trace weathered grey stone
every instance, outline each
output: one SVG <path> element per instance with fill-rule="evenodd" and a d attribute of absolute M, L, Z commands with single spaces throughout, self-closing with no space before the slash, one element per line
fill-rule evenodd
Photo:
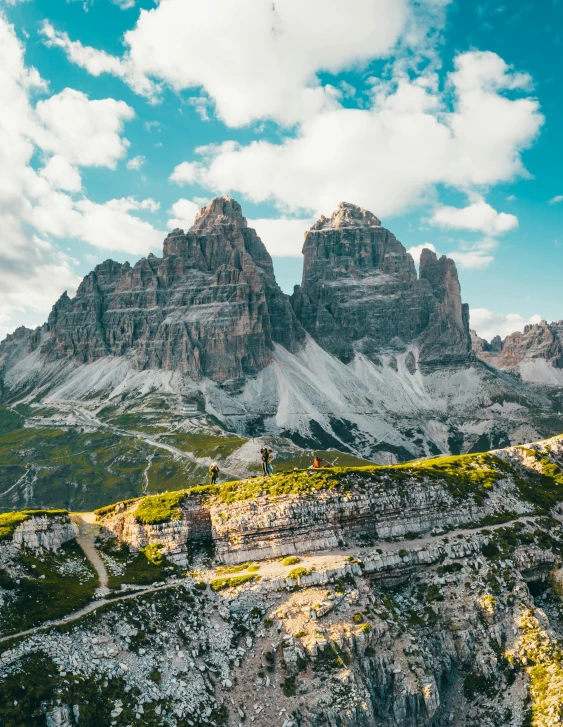
<path fill-rule="evenodd" d="M 296 351 L 304 334 L 292 311 L 290 303 L 275 281 L 271 258 L 256 232 L 248 226 L 238 203 L 227 197 L 217 197 L 198 213 L 195 223 L 188 234 L 177 228 L 165 239 L 163 259 L 150 255 L 132 266 L 107 260 L 85 277 L 73 299 L 63 294 L 49 315 L 48 328 L 53 337 L 49 343 L 51 357 L 74 357 L 83 364 L 107 356 L 130 356 L 138 369 L 157 368 L 181 370 L 197 380 L 204 376 L 221 382 L 255 374 L 269 363 L 274 342 Z"/>
<path fill-rule="evenodd" d="M 430 249 L 423 250 L 418 278 L 412 257 L 392 233 L 385 229 L 373 214 L 352 204 L 341 203 L 329 220 L 322 216 L 306 235 L 303 249 L 304 265 L 302 285 L 295 288 L 292 300 L 294 309 L 302 324 L 321 346 L 345 362 L 352 360 L 355 350 L 374 358 L 384 351 L 404 351 L 407 345 L 416 343 L 421 346 L 420 362 L 428 367 L 465 363 L 472 359 L 468 320 L 468 308 L 462 304 L 455 262 L 445 257 L 438 259 Z"/>

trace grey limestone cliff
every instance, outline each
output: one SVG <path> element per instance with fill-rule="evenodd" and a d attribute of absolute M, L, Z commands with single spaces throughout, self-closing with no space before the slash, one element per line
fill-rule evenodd
<path fill-rule="evenodd" d="M 472 359 L 470 339 L 468 307 L 461 304 L 460 288 L 454 261 L 444 257 L 438 259 L 430 249 L 423 250 L 418 278 L 412 257 L 394 235 L 382 226 L 380 220 L 370 212 L 351 204 L 342 202 L 330 218 L 322 216 L 306 235 L 303 249 L 304 265 L 302 285 L 296 286 L 292 299 L 295 312 L 305 328 L 321 346 L 345 362 L 350 361 L 356 350 L 375 358 L 381 353 L 400 350 L 415 342 L 420 345 L 420 364 L 429 366 L 465 363 Z"/>
<path fill-rule="evenodd" d="M 304 335 L 287 299 L 276 284 L 271 258 L 256 232 L 248 226 L 238 203 L 227 197 L 218 197 L 201 210 L 188 234 L 177 228 L 165 239 L 163 258 L 148 255 L 133 266 L 107 260 L 85 277 L 73 299 L 64 294 L 55 305 L 47 323 L 52 335 L 50 357 L 73 357 L 83 364 L 108 356 L 130 355 L 137 368 L 178 369 L 197 379 L 207 377 L 220 382 L 255 374 L 269 363 L 274 342 L 294 352 Z"/>

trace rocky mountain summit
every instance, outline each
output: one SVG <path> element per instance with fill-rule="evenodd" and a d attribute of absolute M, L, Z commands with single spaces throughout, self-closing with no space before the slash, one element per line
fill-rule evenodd
<path fill-rule="evenodd" d="M 148 727 L 232 727 L 248 721 L 257 727 L 319 727 L 326 724 L 353 727 L 520 727 L 524 724 L 551 727 L 561 721 L 563 670 L 562 563 L 563 437 L 490 452 L 392 466 L 300 471 L 136 498 L 100 509 L 96 513 L 22 512 L 0 515 L 0 724 L 60 727 L 144 725 Z"/>
<path fill-rule="evenodd" d="M 292 313 L 291 307 L 275 281 L 271 258 L 255 231 L 249 228 L 237 202 L 220 196 L 200 211 L 193 226 L 187 234 L 177 228 L 165 239 L 162 259 L 150 255 L 133 266 L 107 261 L 97 267 L 84 279 L 72 301 L 65 293 L 54 306 L 46 327 L 51 337 L 45 349 L 48 356 L 76 358 L 80 363 L 89 363 L 104 357 L 130 355 L 135 368 L 180 370 L 196 380 L 206 377 L 219 381 L 254 375 L 270 362 L 274 342 L 294 352 L 305 335 Z"/>
<path fill-rule="evenodd" d="M 380 353 L 391 351 L 405 352 L 409 344 L 418 344 L 420 348 L 419 364 L 427 368 L 469 363 L 472 359 L 470 339 L 468 306 L 463 304 L 455 263 L 443 255 L 439 260 L 430 249 L 423 249 L 418 276 L 411 256 L 393 234 L 381 226 L 380 220 L 371 213 L 354 205 L 342 203 L 330 218 L 321 217 L 305 236 L 303 281 L 301 286 L 296 286 L 292 299 L 297 316 L 305 328 L 323 348 L 347 363 L 359 352 L 377 360 Z"/>

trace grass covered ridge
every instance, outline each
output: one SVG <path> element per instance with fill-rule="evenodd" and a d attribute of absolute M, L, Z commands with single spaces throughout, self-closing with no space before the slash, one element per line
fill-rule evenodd
<path fill-rule="evenodd" d="M 42 516 L 52 517 L 68 515 L 68 510 L 23 510 L 25 511 L 11 512 L 0 514 L 0 540 L 11 538 L 15 530 L 19 525 L 33 517 L 44 517 Z"/>
<path fill-rule="evenodd" d="M 182 502 L 186 496 L 186 491 L 173 491 L 143 498 L 134 513 L 135 519 L 139 522 L 145 524 L 158 524 L 177 520 L 181 519 L 182 515 L 180 508 Z"/>
<path fill-rule="evenodd" d="M 199 497 L 215 504 L 230 504 L 263 496 L 275 497 L 296 495 L 309 496 L 322 491 L 337 491 L 344 495 L 356 491 L 368 491 L 371 487 L 397 488 L 405 492 L 416 482 L 429 486 L 442 486 L 458 503 L 470 501 L 481 507 L 495 484 L 511 476 L 521 500 L 535 506 L 537 513 L 545 513 L 557 502 L 563 501 L 563 475 L 557 466 L 547 461 L 543 474 L 529 470 L 521 471 L 502 459 L 489 453 L 479 453 L 437 458 L 387 466 L 372 465 L 364 467 L 340 467 L 284 472 L 268 477 L 259 477 L 202 486 L 144 497 L 135 511 L 135 517 L 140 523 L 155 524 L 181 519 L 181 503 L 187 497 Z M 110 511 L 115 505 L 96 512 Z"/>

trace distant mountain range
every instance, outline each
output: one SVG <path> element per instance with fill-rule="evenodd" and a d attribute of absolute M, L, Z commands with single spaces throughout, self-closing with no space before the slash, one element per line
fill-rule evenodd
<path fill-rule="evenodd" d="M 563 380 L 562 323 L 528 327 L 524 333 L 488 343 L 470 333 L 468 307 L 463 304 L 455 263 L 426 249 L 422 252 L 418 275 L 411 255 L 371 212 L 343 202 L 330 218 L 321 217 L 305 235 L 303 281 L 289 297 L 277 285 L 270 255 L 254 230 L 249 228 L 237 201 L 219 196 L 202 209 L 188 233 L 176 228 L 165 240 L 162 259 L 151 254 L 134 265 L 107 260 L 85 277 L 73 299 L 64 293 L 54 306 L 46 324 L 34 330 L 20 328 L 0 343 L 0 406 L 19 404 L 23 416 L 50 426 L 70 426 L 69 412 L 88 412 L 90 428 L 99 413 L 118 412 L 136 432 L 149 408 L 152 425 L 160 410 L 163 429 L 174 412 L 173 431 L 198 432 L 204 425 L 245 439 L 260 436 L 285 437 L 301 448 L 333 448 L 385 463 L 445 453 L 481 451 L 551 435 L 563 429 L 559 416 L 559 387 Z M 188 413 L 195 410 L 203 417 L 196 426 Z"/>

